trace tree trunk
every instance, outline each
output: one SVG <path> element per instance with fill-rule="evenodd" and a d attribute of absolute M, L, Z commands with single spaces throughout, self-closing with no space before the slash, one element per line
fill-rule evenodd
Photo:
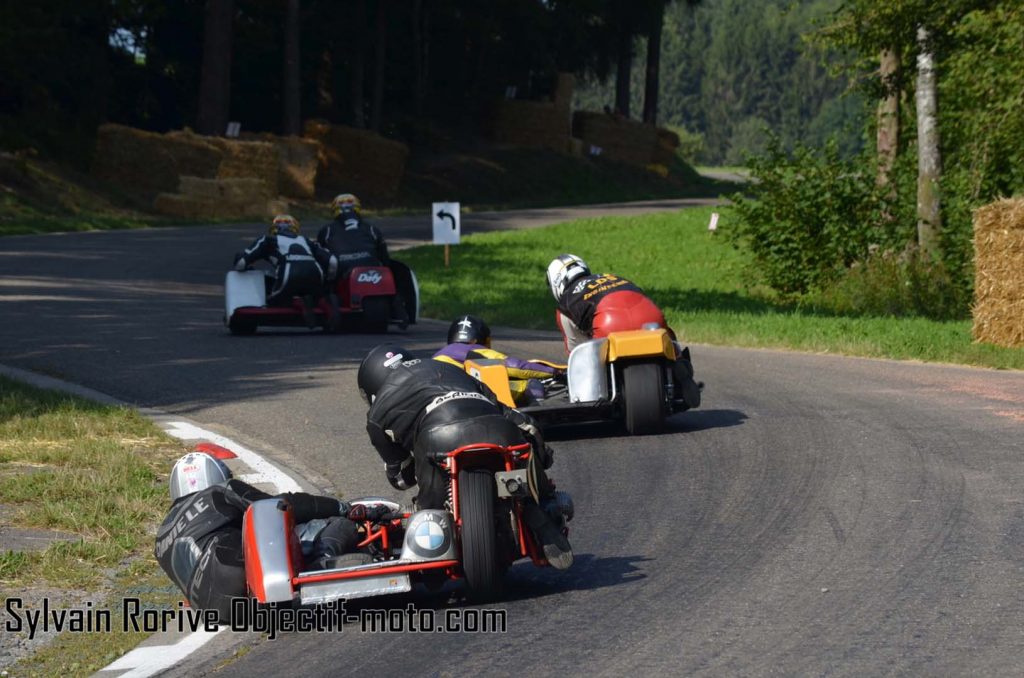
<path fill-rule="evenodd" d="M 663 28 L 665 4 L 663 0 L 658 0 L 655 16 L 648 33 L 643 116 L 643 122 L 652 125 L 657 125 L 658 97 L 659 93 L 661 37 Z"/>
<path fill-rule="evenodd" d="M 371 106 L 371 128 L 375 133 L 380 131 L 385 73 L 387 25 L 386 0 L 378 0 L 376 14 L 376 30 L 374 76 Z"/>
<path fill-rule="evenodd" d="M 632 64 L 632 52 L 633 34 L 625 27 L 620 27 L 618 36 L 617 55 L 617 69 L 615 91 L 615 111 L 628 119 L 630 106 L 630 84 Z"/>
<path fill-rule="evenodd" d="M 320 63 L 316 78 L 317 98 L 317 114 L 321 117 L 332 118 L 335 109 L 334 86 L 334 70 L 332 49 L 328 47 L 321 52 Z"/>
<path fill-rule="evenodd" d="M 352 39 L 351 50 L 352 55 L 351 74 L 350 104 L 353 117 L 353 126 L 360 128 L 365 128 L 364 107 L 364 85 L 365 75 L 364 52 L 364 41 L 362 37 L 366 31 L 366 0 L 356 0 L 353 24 L 351 34 Z"/>
<path fill-rule="evenodd" d="M 886 94 L 877 107 L 877 130 L 876 143 L 878 168 L 877 181 L 878 186 L 888 186 L 890 182 L 890 174 L 897 156 L 900 126 L 900 89 L 898 80 L 901 63 L 899 52 L 895 49 L 885 49 L 880 54 L 880 76 Z"/>
<path fill-rule="evenodd" d="M 418 122 L 423 114 L 423 97 L 426 90 L 426 64 L 424 58 L 423 0 L 413 0 L 413 111 Z"/>
<path fill-rule="evenodd" d="M 919 52 L 917 60 L 917 87 L 916 96 L 919 167 L 917 205 L 918 223 L 918 244 L 922 254 L 937 261 L 940 256 L 939 235 L 942 229 L 939 184 L 941 176 L 941 164 L 937 112 L 936 76 L 928 29 L 919 27 L 917 33 Z"/>
<path fill-rule="evenodd" d="M 283 93 L 284 99 L 283 122 L 283 135 L 301 135 L 301 107 L 300 100 L 301 96 L 300 79 L 300 54 L 299 45 L 300 39 L 299 10 L 300 0 L 287 0 L 285 28 L 284 72 Z"/>
<path fill-rule="evenodd" d="M 205 8 L 203 49 L 200 90 L 196 123 L 196 129 L 201 134 L 220 136 L 225 133 L 229 115 L 232 27 L 234 8 L 234 0 L 207 0 Z"/>

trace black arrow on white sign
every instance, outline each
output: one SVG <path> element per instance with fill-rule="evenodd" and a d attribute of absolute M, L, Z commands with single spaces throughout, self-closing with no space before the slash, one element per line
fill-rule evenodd
<path fill-rule="evenodd" d="M 456 229 L 456 223 L 454 215 L 451 214 L 442 210 L 440 210 L 436 215 L 438 218 L 443 219 L 448 218 L 451 222 L 451 227 L 454 232 Z"/>

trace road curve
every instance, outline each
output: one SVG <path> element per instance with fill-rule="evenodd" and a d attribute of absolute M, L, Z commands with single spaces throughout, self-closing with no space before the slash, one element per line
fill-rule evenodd
<path fill-rule="evenodd" d="M 622 674 L 769 675 L 1019 675 L 1024 654 L 1024 373 L 827 356 L 698 346 L 693 351 L 698 374 L 709 383 L 702 409 L 676 416 L 664 435 L 628 439 L 602 427 L 577 429 L 556 444 L 555 479 L 576 498 L 577 517 L 570 527 L 578 563 L 566 574 L 517 565 L 509 575 L 508 632 L 502 635 L 388 634 L 295 635 L 258 643 L 229 670 L 274 675 Z M 388 488 L 363 431 L 364 409 L 354 391 L 354 366 L 378 337 L 329 336 L 288 331 L 247 338 L 229 337 L 221 324 L 220 283 L 225 262 L 254 228 L 218 227 L 3 239 L 0 266 L 0 361 L 75 381 L 141 405 L 156 406 L 267 444 L 309 478 L 350 496 Z M 557 357 L 560 349 L 551 332 L 506 331 L 495 344 L 521 354 Z M 424 323 L 400 338 L 414 348 L 436 347 L 442 339 L 444 323 Z M 210 672 L 219 659 L 179 668 L 180 675 Z M 416 598 L 417 605 L 447 606 L 446 597 Z"/>

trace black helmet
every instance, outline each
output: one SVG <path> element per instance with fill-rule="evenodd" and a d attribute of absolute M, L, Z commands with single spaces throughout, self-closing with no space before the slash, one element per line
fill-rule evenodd
<path fill-rule="evenodd" d="M 447 337 L 447 343 L 481 344 L 489 348 L 491 343 L 491 334 L 488 325 L 479 317 L 472 315 L 465 315 L 458 318 L 450 325 Z"/>
<path fill-rule="evenodd" d="M 391 372 L 399 367 L 403 362 L 411 357 L 410 353 L 406 350 L 393 344 L 382 344 L 372 349 L 363 359 L 358 370 L 357 382 L 360 393 L 368 403 L 372 403 L 375 396 Z"/>

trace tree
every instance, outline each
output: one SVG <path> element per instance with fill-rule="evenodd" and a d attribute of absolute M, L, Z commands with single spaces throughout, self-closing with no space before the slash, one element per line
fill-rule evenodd
<path fill-rule="evenodd" d="M 283 93 L 284 104 L 282 134 L 297 136 L 301 134 L 301 93 L 300 70 L 300 52 L 299 48 L 300 38 L 299 18 L 300 12 L 300 0 L 287 0 L 284 34 L 285 35 Z"/>
<path fill-rule="evenodd" d="M 881 186 L 888 186 L 891 181 L 891 173 L 896 160 L 899 148 L 901 88 L 899 82 L 900 77 L 901 61 L 899 49 L 894 46 L 880 50 L 879 58 L 879 77 L 885 94 L 877 106 L 877 120 L 876 141 L 878 172 L 877 183 Z"/>
<path fill-rule="evenodd" d="M 232 22 L 234 11 L 234 0 L 207 0 L 205 12 L 203 51 L 200 88 L 196 126 L 197 131 L 201 134 L 212 135 L 224 135 L 229 117 L 231 86 L 231 62 Z"/>
<path fill-rule="evenodd" d="M 387 35 L 387 23 L 386 0 L 378 0 L 376 11 L 376 28 L 374 74 L 374 78 L 371 103 L 371 117 L 370 128 L 375 132 L 379 132 L 381 123 L 381 111 L 383 103 L 383 91 L 385 75 Z"/>
<path fill-rule="evenodd" d="M 941 230 L 941 204 L 939 192 L 939 184 L 941 177 L 941 157 L 939 145 L 936 80 L 933 49 L 929 41 L 930 33 L 926 27 L 919 26 L 916 33 L 918 42 L 916 102 L 918 134 L 918 187 L 917 192 L 918 244 L 923 254 L 935 260 L 940 258 L 939 234 Z"/>

